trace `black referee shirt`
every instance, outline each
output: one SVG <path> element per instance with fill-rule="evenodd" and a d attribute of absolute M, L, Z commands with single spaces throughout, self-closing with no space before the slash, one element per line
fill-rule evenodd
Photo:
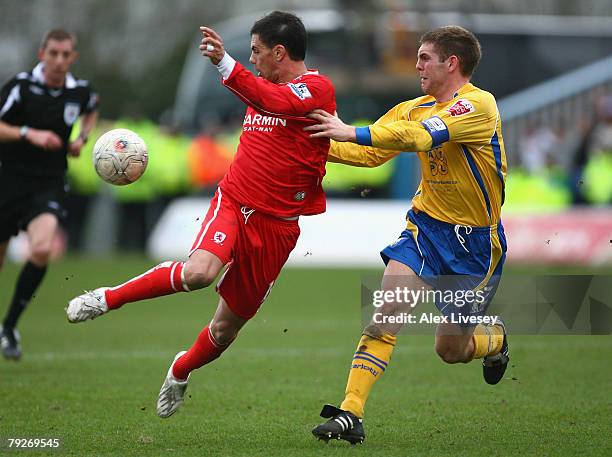
<path fill-rule="evenodd" d="M 58 150 L 44 150 L 33 145 L 26 141 L 12 142 L 0 142 L 0 171 L 14 175 L 41 176 L 62 176 L 67 168 L 67 156 L 69 141 L 73 125 L 81 115 L 97 110 L 98 96 L 86 80 L 76 79 L 70 72 L 66 76 L 66 80 L 63 88 L 51 88 L 44 85 L 43 64 L 39 63 L 31 72 L 19 73 L 0 90 L 0 120 L 15 126 L 27 126 L 37 129 L 54 131 L 62 140 L 64 146 Z"/>

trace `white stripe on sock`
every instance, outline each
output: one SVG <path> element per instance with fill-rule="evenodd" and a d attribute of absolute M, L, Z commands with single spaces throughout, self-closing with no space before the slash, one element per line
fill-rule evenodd
<path fill-rule="evenodd" d="M 176 268 L 178 264 L 178 262 L 174 262 L 170 271 L 170 284 L 172 289 L 176 292 L 178 292 L 177 288 L 175 287 L 174 278 L 174 273 Z"/>
<path fill-rule="evenodd" d="M 185 292 L 189 292 L 191 291 L 188 286 L 186 282 L 185 275 L 185 265 L 183 262 L 183 267 L 181 271 L 181 281 L 183 289 Z"/>

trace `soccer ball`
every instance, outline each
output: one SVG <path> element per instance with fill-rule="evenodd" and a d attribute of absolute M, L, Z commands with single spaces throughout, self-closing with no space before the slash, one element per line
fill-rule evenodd
<path fill-rule="evenodd" d="M 148 163 L 148 154 L 146 145 L 142 138 L 132 131 L 127 129 L 115 129 L 107 132 L 100 137 L 96 142 L 93 149 L 93 161 L 96 172 L 105 182 L 115 185 L 127 185 L 139 179 L 145 171 Z"/>

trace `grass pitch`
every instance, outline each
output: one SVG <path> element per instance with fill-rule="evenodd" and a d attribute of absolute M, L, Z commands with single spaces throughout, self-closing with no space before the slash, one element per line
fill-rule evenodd
<path fill-rule="evenodd" d="M 176 415 L 164 421 L 154 414 L 157 394 L 174 353 L 189 346 L 210 319 L 217 302 L 213 289 L 131 304 L 96 321 L 75 325 L 67 323 L 63 309 L 69 299 L 86 288 L 117 284 L 149 268 L 153 262 L 128 257 L 116 261 L 68 259 L 53 265 L 42 287 L 20 324 L 25 355 L 19 363 L 0 361 L 0 437 L 41 437 L 62 439 L 61 449 L 46 454 L 83 456 L 190 455 L 300 456 L 511 455 L 612 455 L 612 339 L 608 336 L 513 336 L 511 340 L 511 365 L 499 386 L 485 385 L 478 362 L 452 366 L 442 363 L 433 352 L 433 336 L 400 336 L 390 367 L 374 389 L 366 409 L 366 442 L 353 448 L 346 442 L 319 443 L 310 435 L 323 402 L 338 403 L 342 398 L 348 367 L 361 330 L 359 302 L 361 270 L 284 270 L 265 306 L 243 330 L 238 340 L 220 359 L 192 375 L 186 402 Z M 19 267 L 8 264 L 0 275 L 0 312 L 5 311 Z M 1 450 L 0 455 L 19 455 L 19 451 Z M 43 451 L 28 451 L 27 455 L 42 455 Z"/>

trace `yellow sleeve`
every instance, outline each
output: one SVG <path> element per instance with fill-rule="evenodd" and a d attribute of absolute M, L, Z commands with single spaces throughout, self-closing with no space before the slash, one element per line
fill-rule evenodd
<path fill-rule="evenodd" d="M 373 125 L 369 127 L 371 143 L 374 147 L 381 148 L 385 148 L 397 151 L 409 151 L 413 152 L 426 151 L 432 148 L 432 136 L 419 121 L 398 120 L 398 121 L 384 125 Z"/>
<path fill-rule="evenodd" d="M 360 145 L 348 142 L 338 142 L 332 140 L 328 156 L 328 161 L 358 167 L 374 167 L 382 165 L 400 153 L 402 151 L 389 150 Z"/>
<path fill-rule="evenodd" d="M 374 167 L 382 165 L 406 149 L 398 149 L 378 147 L 356 144 L 348 142 L 337 142 L 332 140 L 328 156 L 328 161 L 359 167 Z M 382 126 L 396 122 L 401 116 L 400 111 L 405 102 L 392 108 L 380 118 L 373 125 L 378 126 Z"/>

